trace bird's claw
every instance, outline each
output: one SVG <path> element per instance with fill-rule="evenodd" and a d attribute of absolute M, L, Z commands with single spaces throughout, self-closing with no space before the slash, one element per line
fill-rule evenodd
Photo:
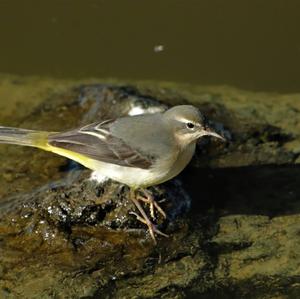
<path fill-rule="evenodd" d="M 169 237 L 165 234 L 160 231 L 150 220 L 144 210 L 139 201 L 135 196 L 135 192 L 132 188 L 130 191 L 130 198 L 137 208 L 140 214 L 140 215 L 134 212 L 131 212 L 131 214 L 135 215 L 139 221 L 140 221 L 146 225 L 147 225 L 150 234 L 152 239 L 153 239 L 154 244 L 157 244 L 156 237 L 155 239 L 155 234 L 161 235 L 165 237 Z M 148 197 L 147 194 L 144 189 L 144 193 L 146 193 L 146 200 L 150 205 L 150 209 L 151 217 L 155 218 L 154 217 L 154 208 L 155 208 L 165 217 L 167 216 L 164 212 L 149 194 L 148 193 Z"/>
<path fill-rule="evenodd" d="M 150 214 L 152 219 L 156 219 L 155 214 L 155 209 L 161 214 L 164 219 L 168 218 L 167 217 L 166 214 L 156 201 L 154 199 L 151 193 L 145 190 L 143 190 L 145 197 L 140 196 L 136 199 L 143 201 L 145 203 L 149 204 L 150 208 Z"/>
<path fill-rule="evenodd" d="M 154 242 L 154 244 L 157 244 L 156 237 L 155 239 L 155 234 L 157 234 L 165 237 L 169 237 L 168 235 L 162 232 L 147 218 L 145 219 L 141 217 L 141 216 L 134 212 L 128 212 L 131 214 L 135 216 L 137 220 L 141 222 L 146 225 L 147 225 L 150 235 Z"/>

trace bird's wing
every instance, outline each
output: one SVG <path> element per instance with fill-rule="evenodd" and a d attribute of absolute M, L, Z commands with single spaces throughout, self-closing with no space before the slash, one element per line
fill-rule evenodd
<path fill-rule="evenodd" d="M 51 134 L 48 138 L 49 145 L 78 153 L 94 160 L 130 167 L 146 169 L 150 168 L 153 162 L 151 157 L 148 157 L 139 152 L 128 145 L 121 139 L 112 135 L 109 125 L 113 123 L 113 120 L 108 120 L 103 122 L 90 124 L 79 129 L 61 133 Z"/>

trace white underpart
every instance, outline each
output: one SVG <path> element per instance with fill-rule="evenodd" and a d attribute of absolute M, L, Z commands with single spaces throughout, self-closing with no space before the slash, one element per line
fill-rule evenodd
<path fill-rule="evenodd" d="M 91 174 L 91 175 L 89 179 L 89 180 L 94 181 L 96 181 L 98 183 L 103 183 L 109 180 L 109 178 L 98 171 L 93 171 Z"/>
<path fill-rule="evenodd" d="M 178 155 L 174 155 L 170 154 L 160 161 L 159 165 L 155 164 L 149 169 L 143 169 L 118 165 L 94 160 L 93 165 L 94 169 L 98 169 L 97 174 L 99 173 L 101 177 L 105 176 L 113 180 L 127 185 L 133 187 L 146 187 L 156 185 L 166 181 L 172 178 L 182 171 L 190 160 L 195 150 L 195 143 L 191 143 L 182 151 Z"/>

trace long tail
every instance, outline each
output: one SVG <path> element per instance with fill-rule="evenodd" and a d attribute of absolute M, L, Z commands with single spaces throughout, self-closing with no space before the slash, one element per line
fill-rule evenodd
<path fill-rule="evenodd" d="M 30 130 L 8 127 L 4 127 L 0 126 L 0 143 L 13 144 L 35 147 L 47 150 L 48 137 L 50 133 L 51 132 L 39 131 Z"/>
<path fill-rule="evenodd" d="M 33 147 L 38 148 L 55 153 L 73 160 L 91 169 L 95 170 L 97 165 L 93 162 L 93 160 L 86 157 L 78 153 L 65 149 L 53 146 L 48 143 L 48 139 L 49 135 L 58 133 L 56 132 L 51 132 L 22 129 L 10 127 L 4 127 L 0 126 L 0 143 L 21 145 Z"/>

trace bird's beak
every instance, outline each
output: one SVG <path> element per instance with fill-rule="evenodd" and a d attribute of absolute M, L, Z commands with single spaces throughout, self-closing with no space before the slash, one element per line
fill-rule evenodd
<path fill-rule="evenodd" d="M 225 142 L 227 140 L 224 137 L 217 133 L 215 131 L 208 127 L 208 128 L 205 129 L 203 133 L 202 131 L 202 136 L 212 136 L 220 139 Z"/>

